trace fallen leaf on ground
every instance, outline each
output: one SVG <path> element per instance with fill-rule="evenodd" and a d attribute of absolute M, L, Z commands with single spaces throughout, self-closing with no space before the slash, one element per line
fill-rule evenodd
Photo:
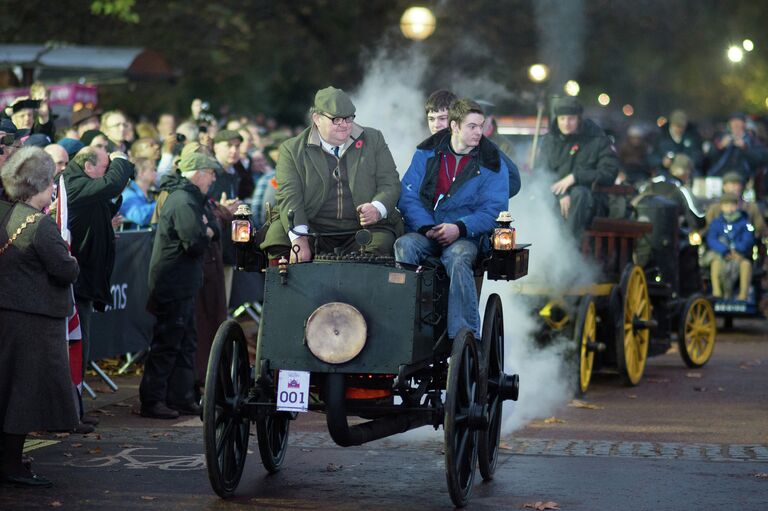
<path fill-rule="evenodd" d="M 73 443 L 72 442 L 71 447 L 76 448 L 82 447 L 84 445 L 81 443 Z"/>
<path fill-rule="evenodd" d="M 102 438 L 101 434 L 97 433 L 91 433 L 83 435 L 84 438 L 95 439 L 99 440 Z"/>
<path fill-rule="evenodd" d="M 27 436 L 32 437 L 39 437 L 41 436 L 41 432 L 29 432 L 27 435 Z"/>
<path fill-rule="evenodd" d="M 141 499 L 144 500 L 148 501 L 152 501 L 156 500 L 157 497 L 151 496 L 142 496 Z"/>
<path fill-rule="evenodd" d="M 719 392 L 723 392 L 725 389 L 723 387 L 719 387 L 717 389 Z"/>
<path fill-rule="evenodd" d="M 63 454 L 63 456 L 68 457 L 72 457 L 73 455 L 71 453 L 65 452 L 61 454 Z"/>
<path fill-rule="evenodd" d="M 110 406 L 123 407 L 129 407 L 133 406 L 129 403 L 116 403 Z"/>
<path fill-rule="evenodd" d="M 67 432 L 63 432 L 61 433 L 57 433 L 53 436 L 56 438 L 62 439 L 63 438 L 68 438 L 70 435 L 71 434 Z"/>
<path fill-rule="evenodd" d="M 299 450 L 301 450 L 301 452 L 312 452 L 312 449 L 309 449 L 303 448 Z"/>
<path fill-rule="evenodd" d="M 645 381 L 651 383 L 666 383 L 670 382 L 670 379 L 666 378 L 662 378 L 648 377 L 650 378 L 645 378 Z"/>
<path fill-rule="evenodd" d="M 90 454 L 98 454 L 102 452 L 102 449 L 97 447 L 98 448 L 90 449 L 87 452 Z"/>
<path fill-rule="evenodd" d="M 154 433 L 150 433 L 149 437 L 150 436 L 152 438 L 158 438 L 162 436 L 163 434 L 164 433 L 156 432 Z"/>
<path fill-rule="evenodd" d="M 629 399 L 636 399 L 638 395 L 630 394 L 625 396 Z"/>
<path fill-rule="evenodd" d="M 51 508 L 52 507 L 59 507 L 63 506 L 63 503 L 60 501 L 54 501 L 50 503 Z"/>
<path fill-rule="evenodd" d="M 522 507 L 525 509 L 533 509 L 537 511 L 552 510 L 559 510 L 560 508 L 558 503 L 551 501 L 544 502 L 542 501 L 538 501 L 534 503 L 525 503 Z"/>
<path fill-rule="evenodd" d="M 693 372 L 688 372 L 687 374 L 686 372 L 686 377 L 691 378 L 701 378 L 702 376 L 702 374 L 701 373 Z"/>
<path fill-rule="evenodd" d="M 705 392 L 707 391 L 707 387 L 694 387 L 694 390 L 700 392 Z"/>
<path fill-rule="evenodd" d="M 559 419 L 553 416 L 553 417 L 546 418 L 543 422 L 546 424 L 564 423 L 567 421 L 560 419 Z"/>
<path fill-rule="evenodd" d="M 768 479 L 768 473 L 760 472 L 752 474 L 754 477 L 760 479 Z"/>
<path fill-rule="evenodd" d="M 499 444 L 499 448 L 509 450 L 513 449 L 512 448 L 508 443 L 504 442 L 500 442 Z"/>
<path fill-rule="evenodd" d="M 330 472 L 334 472 L 342 470 L 343 466 L 344 465 L 337 465 L 333 463 L 329 463 L 326 468 L 326 471 Z"/>
<path fill-rule="evenodd" d="M 586 409 L 591 409 L 595 410 L 604 409 L 604 407 L 579 400 L 573 400 L 567 405 L 570 407 Z"/>

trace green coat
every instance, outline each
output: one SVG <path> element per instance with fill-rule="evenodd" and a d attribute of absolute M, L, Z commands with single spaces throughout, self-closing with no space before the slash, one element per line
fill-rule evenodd
<path fill-rule="evenodd" d="M 294 225 L 308 225 L 319 211 L 326 198 L 327 182 L 331 177 L 317 130 L 314 125 L 293 138 L 286 140 L 280 147 L 276 173 L 277 187 L 275 217 L 267 232 L 265 240 L 261 245 L 263 249 L 278 245 L 287 246 L 291 244 L 287 235 L 289 228 L 288 211 L 294 210 Z M 400 181 L 393 158 L 380 131 L 355 124 L 352 130 L 348 147 L 344 155 L 354 206 L 374 201 L 382 202 L 387 211 L 387 218 L 381 221 L 381 225 L 390 226 L 397 236 L 402 233 L 402 219 L 396 207 L 400 194 Z"/>

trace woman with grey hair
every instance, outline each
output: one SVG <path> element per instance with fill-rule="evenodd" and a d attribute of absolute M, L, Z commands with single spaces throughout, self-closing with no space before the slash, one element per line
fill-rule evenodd
<path fill-rule="evenodd" d="M 53 187 L 54 162 L 41 148 L 25 147 L 15 152 L 0 169 L 0 177 L 10 202 L 0 201 L 0 482 L 24 487 L 49 487 L 52 482 L 35 474 L 21 462 L 25 437 L 30 431 L 47 430 L 72 430 L 79 422 L 72 390 L 66 340 L 66 322 L 73 309 L 73 298 L 71 288 L 79 272 L 77 261 L 71 256 L 56 224 L 43 210 L 50 205 Z"/>

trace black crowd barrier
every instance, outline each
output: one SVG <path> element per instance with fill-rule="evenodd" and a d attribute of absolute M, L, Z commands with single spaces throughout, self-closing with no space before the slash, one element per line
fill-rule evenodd
<path fill-rule="evenodd" d="M 154 235 L 154 231 L 124 231 L 118 233 L 116 244 L 116 258 L 111 280 L 112 302 L 104 313 L 93 313 L 91 328 L 91 359 L 96 360 L 144 350 L 150 345 L 154 316 L 145 311 L 148 295 L 148 272 Z"/>
<path fill-rule="evenodd" d="M 116 246 L 116 259 L 111 281 L 112 302 L 104 313 L 93 313 L 91 329 L 91 360 L 97 360 L 145 350 L 150 345 L 155 317 L 146 311 L 148 293 L 148 273 L 154 235 L 154 231 L 119 231 Z M 263 291 L 263 275 L 256 273 L 234 272 L 230 309 L 247 302 L 260 301 Z"/>

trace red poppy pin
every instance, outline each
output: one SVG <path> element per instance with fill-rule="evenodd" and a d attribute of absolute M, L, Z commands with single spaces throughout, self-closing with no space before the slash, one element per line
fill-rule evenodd
<path fill-rule="evenodd" d="M 362 140 L 358 140 L 355 145 L 356 149 L 358 149 L 362 148 L 363 144 L 363 142 Z"/>
<path fill-rule="evenodd" d="M 569 152 L 569 155 L 572 156 L 579 150 L 579 146 L 578 144 L 574 144 L 571 148 Z"/>

